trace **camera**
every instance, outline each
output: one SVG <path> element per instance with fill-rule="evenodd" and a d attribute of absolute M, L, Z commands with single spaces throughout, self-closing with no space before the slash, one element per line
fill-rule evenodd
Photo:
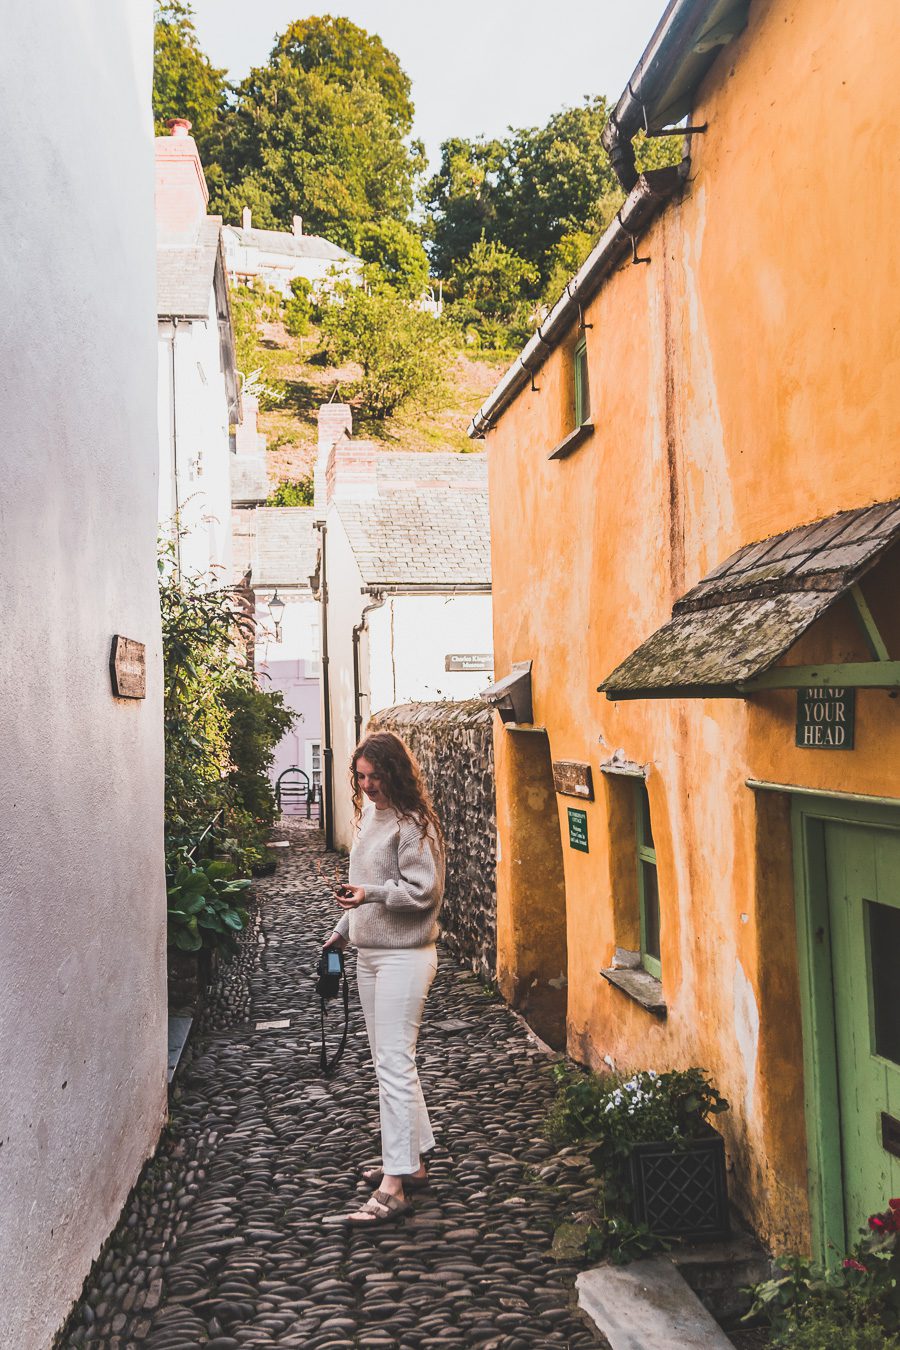
<path fill-rule="evenodd" d="M 320 954 L 316 969 L 316 990 L 322 1000 L 329 1000 L 337 997 L 340 992 L 341 982 L 344 972 L 344 960 L 342 952 L 334 948 L 324 949 Z"/>

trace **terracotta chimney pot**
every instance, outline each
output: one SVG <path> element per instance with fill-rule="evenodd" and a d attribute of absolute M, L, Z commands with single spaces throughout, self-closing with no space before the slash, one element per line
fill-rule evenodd
<path fill-rule="evenodd" d="M 183 118 L 168 119 L 167 125 L 173 137 L 185 137 L 189 136 L 193 124 L 189 119 Z"/>

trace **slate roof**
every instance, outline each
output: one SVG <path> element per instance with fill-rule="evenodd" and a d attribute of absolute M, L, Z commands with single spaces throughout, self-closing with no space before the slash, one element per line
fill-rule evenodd
<path fill-rule="evenodd" d="M 313 507 L 266 508 L 233 510 L 232 545 L 236 575 L 243 575 L 251 566 L 253 586 L 307 586 L 316 566 L 318 536 L 313 525 L 318 513 Z"/>
<path fill-rule="evenodd" d="M 268 497 L 272 489 L 266 468 L 265 454 L 256 456 L 246 455 L 236 455 L 231 457 L 231 500 L 235 505 L 262 504 Z"/>
<path fill-rule="evenodd" d="M 210 294 L 213 284 L 219 245 L 220 225 L 218 218 L 207 218 L 201 223 L 193 240 L 171 243 L 163 239 L 157 242 L 157 313 L 159 318 L 173 317 L 199 319 L 208 317 L 210 308 Z"/>
<path fill-rule="evenodd" d="M 611 698 L 658 696 L 682 697 L 737 693 L 736 686 L 771 668 L 818 618 L 883 557 L 900 535 L 900 499 L 842 513 L 743 547 L 700 581 L 673 606 L 673 618 L 631 653 L 599 686 Z"/>
<path fill-rule="evenodd" d="M 338 501 L 337 507 L 365 585 L 430 586 L 439 589 L 464 584 L 490 587 L 489 517 L 487 492 L 472 485 L 472 489 L 444 488 L 414 489 L 369 501 Z"/>
<path fill-rule="evenodd" d="M 378 454 L 376 461 L 376 474 L 379 493 L 415 484 L 425 487 L 433 485 L 454 486 L 473 485 L 482 490 L 487 491 L 487 455 L 482 452 L 461 453 L 445 452 L 388 452 Z"/>
<path fill-rule="evenodd" d="M 277 231 L 254 228 L 246 229 L 235 226 L 226 226 L 236 238 L 241 246 L 298 257 L 305 257 L 337 261 L 360 261 L 346 250 L 321 237 L 313 235 L 298 235 L 285 231 Z"/>

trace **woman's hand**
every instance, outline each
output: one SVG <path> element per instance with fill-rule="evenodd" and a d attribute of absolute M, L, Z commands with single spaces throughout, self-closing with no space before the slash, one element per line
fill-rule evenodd
<path fill-rule="evenodd" d="M 345 884 L 337 888 L 335 894 L 336 901 L 343 910 L 355 909 L 365 901 L 365 889 L 361 887 Z"/>
<path fill-rule="evenodd" d="M 335 932 L 331 934 L 328 940 L 323 943 L 323 950 L 327 950 L 330 948 L 336 948 L 341 952 L 345 951 L 348 945 L 348 939 L 344 938 L 341 934 Z"/>

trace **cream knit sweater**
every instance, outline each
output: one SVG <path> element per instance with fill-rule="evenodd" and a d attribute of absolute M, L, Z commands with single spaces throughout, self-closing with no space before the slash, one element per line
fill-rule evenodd
<path fill-rule="evenodd" d="M 435 941 L 439 930 L 437 918 L 443 896 L 445 868 L 443 850 L 430 829 L 423 840 L 421 827 L 411 820 L 401 819 L 393 807 L 379 809 L 369 805 L 364 809 L 350 855 L 349 882 L 365 889 L 365 901 L 358 907 L 343 914 L 333 930 L 359 948 L 409 948 L 425 946 Z"/>

